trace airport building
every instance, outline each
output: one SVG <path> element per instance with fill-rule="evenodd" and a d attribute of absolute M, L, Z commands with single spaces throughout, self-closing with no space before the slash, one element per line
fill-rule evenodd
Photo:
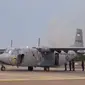
<path fill-rule="evenodd" d="M 0 49 L 0 54 L 2 54 L 5 50 L 6 49 Z"/>

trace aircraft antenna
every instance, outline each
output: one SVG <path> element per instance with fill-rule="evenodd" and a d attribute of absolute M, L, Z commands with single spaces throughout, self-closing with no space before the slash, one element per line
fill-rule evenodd
<path fill-rule="evenodd" d="M 38 38 L 38 47 L 40 47 L 40 38 Z"/>
<path fill-rule="evenodd" d="M 13 44 L 13 40 L 11 40 L 11 48 Z"/>

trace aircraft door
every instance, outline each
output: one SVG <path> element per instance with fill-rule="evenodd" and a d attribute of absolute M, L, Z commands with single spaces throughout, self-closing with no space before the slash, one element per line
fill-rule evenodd
<path fill-rule="evenodd" d="M 59 65 L 59 54 L 57 53 L 55 53 L 55 65 Z"/>
<path fill-rule="evenodd" d="M 19 54 L 17 57 L 17 66 L 21 65 L 23 61 L 24 57 L 24 54 Z"/>

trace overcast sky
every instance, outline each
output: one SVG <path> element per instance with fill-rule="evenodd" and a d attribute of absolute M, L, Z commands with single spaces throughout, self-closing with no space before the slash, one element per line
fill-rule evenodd
<path fill-rule="evenodd" d="M 53 46 L 60 47 L 64 46 L 63 47 L 72 45 L 74 42 L 76 30 L 76 28 L 80 28 L 83 29 L 83 36 L 85 36 L 85 0 L 0 0 L 0 48 L 5 48 L 9 46 L 10 46 L 10 41 L 12 38 L 13 42 L 13 46 L 16 47 L 24 47 L 28 45 L 29 47 L 36 46 L 37 46 L 37 41 L 39 36 L 41 39 L 41 45 Z M 84 41 L 85 43 L 85 40 Z"/>

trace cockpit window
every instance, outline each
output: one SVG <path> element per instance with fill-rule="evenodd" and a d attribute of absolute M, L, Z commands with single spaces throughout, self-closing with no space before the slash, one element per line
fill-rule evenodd
<path fill-rule="evenodd" d="M 20 50 L 21 49 L 13 49 L 12 52 L 13 55 L 15 55 L 19 54 Z"/>
<path fill-rule="evenodd" d="M 7 51 L 6 49 L 4 53 L 9 53 L 13 52 L 9 49 L 7 49 Z"/>
<path fill-rule="evenodd" d="M 19 52 L 17 49 L 15 49 L 12 51 L 12 55 L 13 54 L 17 55 Z"/>
<path fill-rule="evenodd" d="M 10 49 L 9 51 L 10 55 L 12 51 Z"/>
<path fill-rule="evenodd" d="M 4 53 L 14 54 L 15 55 L 19 54 L 19 49 L 7 49 Z"/>

